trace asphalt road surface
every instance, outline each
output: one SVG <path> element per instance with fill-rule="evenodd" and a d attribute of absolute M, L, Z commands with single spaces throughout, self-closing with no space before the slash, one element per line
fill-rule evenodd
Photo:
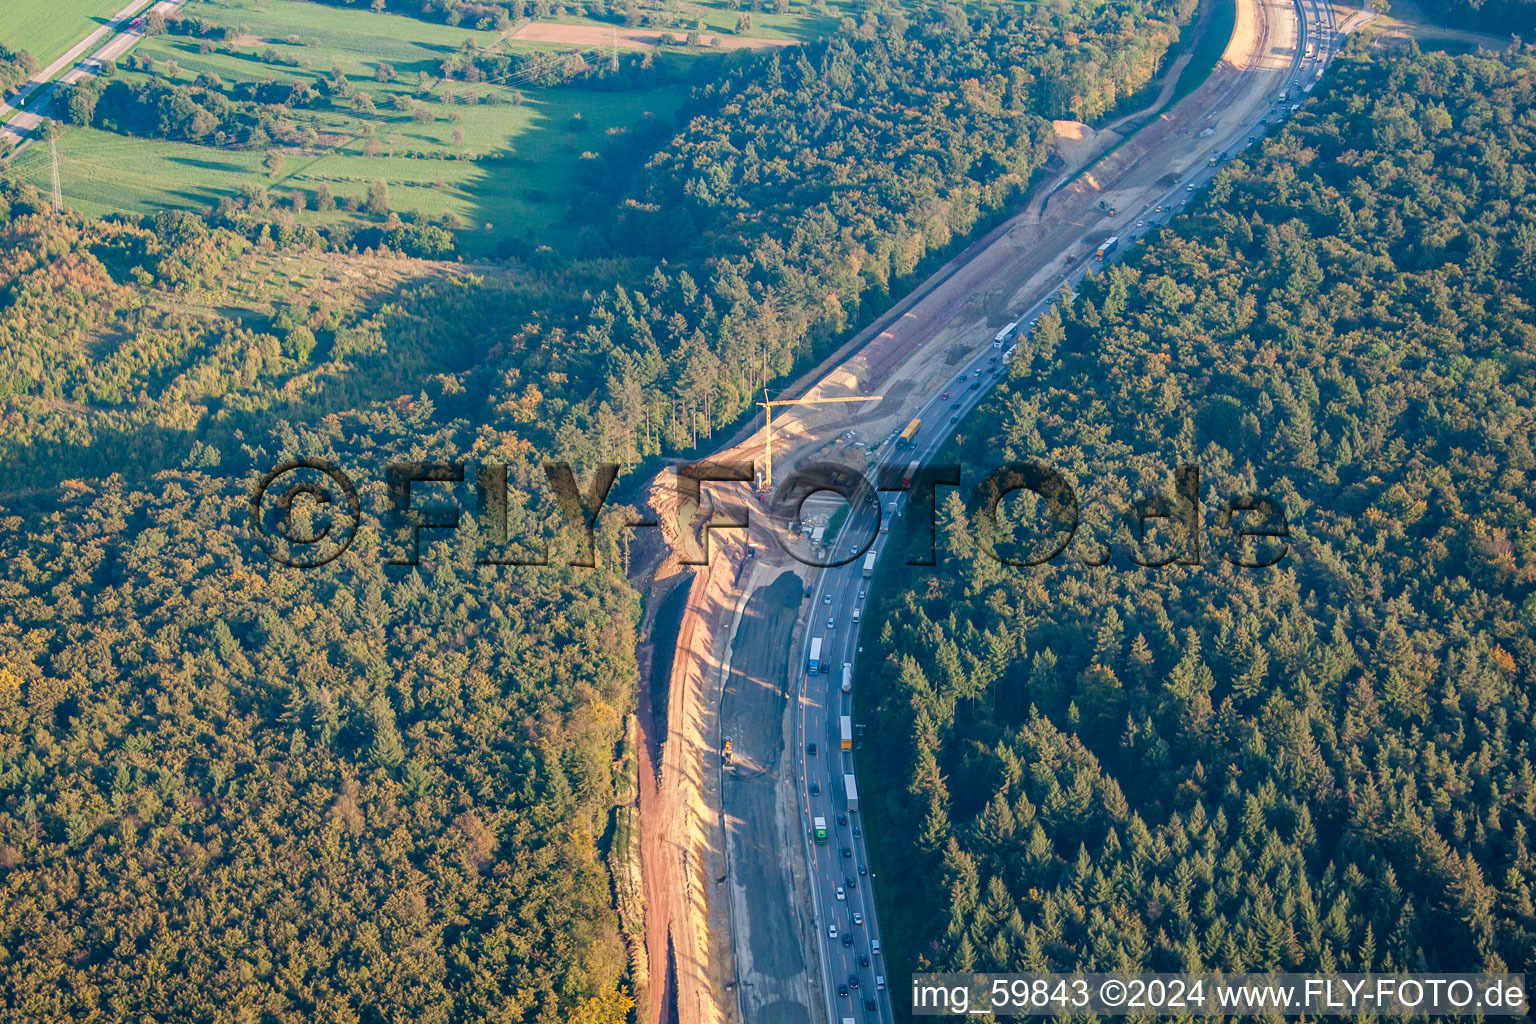
<path fill-rule="evenodd" d="M 848 562 L 820 570 L 812 587 L 808 624 L 795 646 L 802 685 L 795 714 L 796 796 L 801 808 L 801 836 L 810 873 L 810 892 L 824 1002 L 828 1021 L 892 1022 L 891 979 L 885 971 L 873 894 L 860 813 L 850 808 L 844 778 L 854 775 L 854 750 L 842 748 L 842 719 L 853 715 L 853 695 L 842 691 L 843 666 L 857 664 L 859 627 L 870 581 L 864 577 L 865 545 L 873 534 L 877 562 L 899 525 L 889 533 L 875 533 L 868 518 L 855 513 L 828 555 Z M 1005 369 L 1013 338 L 999 346 L 982 337 L 948 382 L 935 391 L 917 412 L 923 424 L 909 448 L 889 447 L 882 465 L 895 468 L 932 457 Z M 1302 38 L 1294 48 L 1289 85 L 1262 118 L 1211 140 L 1212 154 L 1232 155 L 1263 131 L 1265 125 L 1288 114 L 1324 68 L 1335 44 L 1332 11 L 1318 0 L 1298 0 Z M 1146 210 L 1132 211 L 1133 221 L 1103 258 L 1089 253 L 1064 273 L 1061 284 L 1072 288 L 1087 274 L 1120 257 L 1148 231 L 1167 220 L 1220 171 L 1220 158 L 1168 182 L 1166 189 Z M 902 523 L 909 495 L 899 492 L 881 495 L 884 517 Z M 1051 295 L 1019 314 L 1017 335 L 1022 338 L 1055 299 Z M 808 664 L 814 641 L 820 640 L 820 658 L 814 672 Z M 825 820 L 826 841 L 818 839 L 814 821 Z"/>

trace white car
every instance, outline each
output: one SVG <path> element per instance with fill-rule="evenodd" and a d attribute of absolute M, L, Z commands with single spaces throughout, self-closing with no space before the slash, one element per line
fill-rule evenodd
<path fill-rule="evenodd" d="M 856 911 L 853 915 L 853 925 L 859 926 L 863 924 L 862 914 Z"/>
<path fill-rule="evenodd" d="M 835 618 L 830 616 L 827 622 L 827 627 L 829 631 L 835 627 Z"/>
<path fill-rule="evenodd" d="M 828 924 L 828 937 L 833 939 L 837 938 L 837 929 L 835 924 Z"/>
<path fill-rule="evenodd" d="M 861 601 L 865 600 L 866 592 L 863 588 L 858 593 L 858 600 Z"/>
<path fill-rule="evenodd" d="M 836 888 L 836 899 L 839 901 L 846 901 L 846 894 L 843 887 L 840 886 Z M 855 915 L 855 923 L 857 923 L 857 915 Z"/>

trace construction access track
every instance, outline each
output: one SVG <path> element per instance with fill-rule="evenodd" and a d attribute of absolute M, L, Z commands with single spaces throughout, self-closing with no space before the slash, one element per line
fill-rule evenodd
<path fill-rule="evenodd" d="M 792 718 L 802 667 L 791 654 L 808 625 L 801 598 L 814 571 L 782 555 L 746 485 L 709 485 L 717 503 L 754 511 L 749 531 L 712 532 L 710 557 L 691 582 L 669 677 L 660 771 L 642 797 L 642 842 L 647 895 L 647 940 L 656 981 L 670 960 L 666 982 L 651 985 L 648 1022 L 689 1024 L 801 1022 L 825 1018 L 829 1001 L 810 901 L 797 789 Z M 1256 133 L 1299 62 L 1302 20 L 1293 0 L 1238 0 L 1234 34 L 1217 67 L 1201 86 L 1167 110 L 1168 82 L 1153 107 L 1093 132 L 1060 124 L 1062 173 L 1035 191 L 1025 210 L 987 234 L 789 390 L 790 395 L 881 395 L 878 404 L 789 407 L 774 417 L 774 460 L 781 473 L 811 458 L 850 458 L 887 439 L 947 384 L 958 364 L 986 346 L 1009 312 L 1032 308 L 1092 256 L 1092 244 L 1105 236 L 1135 234 L 1136 220 L 1220 146 L 1235 153 Z M 672 548 L 697 547 L 696 534 L 675 524 L 706 518 L 676 507 L 675 478 L 668 471 L 656 479 L 648 493 Z M 763 463 L 764 437 L 760 429 L 735 439 L 715 458 Z M 733 762 L 725 769 L 719 752 L 726 737 L 733 739 Z"/>

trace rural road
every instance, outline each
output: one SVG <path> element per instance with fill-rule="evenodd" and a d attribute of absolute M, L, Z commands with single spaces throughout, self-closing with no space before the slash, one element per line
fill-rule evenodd
<path fill-rule="evenodd" d="M 1177 214 L 1221 169 L 1221 163 L 1285 117 L 1322 75 L 1337 41 L 1333 11 L 1323 0 L 1240 0 L 1232 42 L 1208 80 L 1173 107 L 1103 128 L 1095 161 L 1036 194 L 1027 209 L 942 270 L 907 303 L 794 388 L 793 394 L 880 394 L 878 405 L 790 407 L 774 418 L 775 462 L 781 477 L 814 457 L 865 468 L 876 463 L 900 467 L 935 453 L 1006 368 L 1011 342 L 992 345 L 998 327 L 1012 320 L 1021 339 L 1060 293 L 1124 253 Z M 710 775 L 719 767 L 717 819 L 726 853 L 731 963 L 708 964 L 713 998 L 678 998 L 681 1024 L 695 1024 L 694 1006 L 711 1005 L 697 1020 L 893 1022 L 890 992 L 906 985 L 885 968 L 861 814 L 849 799 L 857 741 L 856 695 L 842 690 L 843 667 L 857 662 L 862 612 L 866 601 L 865 543 L 879 558 L 890 537 L 856 516 L 832 548 L 847 564 L 811 572 L 757 543 L 759 588 L 746 595 L 717 689 L 701 688 L 704 701 L 718 693 L 719 736 L 732 739 L 735 757 L 723 765 L 716 751 L 703 751 Z M 763 462 L 763 434 L 758 429 L 714 457 Z M 910 447 L 899 448 L 891 439 L 914 416 L 923 421 Z M 905 515 L 907 493 L 882 495 L 883 515 Z M 683 642 L 675 653 L 678 662 L 705 657 Z M 886 773 L 865 772 L 866 785 L 896 781 Z M 1110 236 L 1117 240 L 1100 260 L 1095 253 Z M 844 718 L 850 723 L 850 750 L 842 746 Z M 808 666 L 813 649 L 821 655 L 814 674 Z"/>
<path fill-rule="evenodd" d="M 87 75 L 96 75 L 101 63 L 118 58 L 143 38 L 142 31 L 128 27 L 140 11 L 146 16 L 150 13 L 168 15 L 182 5 L 186 0 L 160 0 L 146 7 L 146 0 L 133 0 L 115 14 L 109 21 L 72 47 L 62 56 L 38 72 L 7 101 L 0 102 L 0 142 L 9 141 L 19 144 L 10 156 L 18 155 L 34 141 L 27 136 L 46 118 L 58 116 L 52 110 L 57 85 L 72 83 Z M 73 62 L 74 67 L 56 81 L 52 77 Z M 90 56 L 80 59 L 87 52 Z"/>

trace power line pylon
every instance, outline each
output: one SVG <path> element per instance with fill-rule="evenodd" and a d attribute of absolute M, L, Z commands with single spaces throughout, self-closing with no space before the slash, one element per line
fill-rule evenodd
<path fill-rule="evenodd" d="M 62 213 L 63 209 L 59 168 L 56 146 L 55 135 L 50 131 L 49 138 L 51 162 L 52 190 L 53 205 L 56 212 Z"/>

